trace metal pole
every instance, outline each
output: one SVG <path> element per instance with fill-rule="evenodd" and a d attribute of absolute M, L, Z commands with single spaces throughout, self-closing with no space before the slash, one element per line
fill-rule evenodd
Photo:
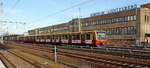
<path fill-rule="evenodd" d="M 3 36 L 1 36 L 1 44 L 3 44 Z"/>
<path fill-rule="evenodd" d="M 136 31 L 135 38 L 136 42 L 135 40 L 136 43 L 136 46 L 139 46 L 138 33 L 138 28 L 141 28 L 137 26 L 139 25 L 134 26 L 136 27 Z M 135 14 L 136 18 L 135 22 L 137 25 L 137 21 L 138 15 L 137 14 L 138 8 L 135 9 Z"/>
<path fill-rule="evenodd" d="M 55 44 L 54 51 L 55 63 L 57 63 L 57 48 Z"/>
<path fill-rule="evenodd" d="M 81 31 L 81 27 L 80 23 L 81 25 L 80 14 L 80 7 L 78 10 L 78 15 L 79 13 L 78 18 L 78 25 L 79 33 Z"/>
<path fill-rule="evenodd" d="M 0 21 L 2 21 L 3 18 L 3 1 L 2 0 L 0 0 L 0 13 L 1 15 L 0 15 Z M 2 36 L 1 36 L 1 39 L 0 39 L 1 41 L 0 42 L 1 42 L 1 44 L 3 44 L 3 28 L 2 28 L 3 27 L 2 22 L 0 22 L 1 29 L 2 31 L 0 32 Z"/>

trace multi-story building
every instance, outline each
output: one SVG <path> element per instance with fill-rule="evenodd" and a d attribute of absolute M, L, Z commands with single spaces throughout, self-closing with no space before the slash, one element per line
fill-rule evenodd
<path fill-rule="evenodd" d="M 55 33 L 62 33 L 71 32 L 70 28 L 69 30 L 70 26 L 69 25 L 71 24 L 67 23 L 64 23 L 62 24 L 61 24 L 50 26 L 45 27 L 41 28 L 33 29 L 28 31 L 29 35 L 37 35 L 42 34 Z"/>
<path fill-rule="evenodd" d="M 82 18 L 77 18 L 70 21 L 66 23 L 62 24 L 55 25 L 41 28 L 30 30 L 28 31 L 30 35 L 42 34 L 49 33 L 59 33 L 72 32 L 87 31 L 102 30 L 106 31 L 107 37 L 108 40 L 113 41 L 125 41 L 143 42 L 148 39 L 145 39 L 145 37 L 146 34 L 150 33 L 150 4 L 145 4 L 138 7 L 136 6 L 138 5 L 134 5 L 121 8 L 114 9 L 106 12 L 96 13 L 91 14 L 91 16 L 90 17 Z M 80 21 L 80 25 L 79 23 Z M 149 41 L 150 43 L 150 40 Z"/>

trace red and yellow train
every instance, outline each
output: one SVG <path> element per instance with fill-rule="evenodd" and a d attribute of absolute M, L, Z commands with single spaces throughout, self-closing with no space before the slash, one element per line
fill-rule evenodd
<path fill-rule="evenodd" d="M 46 44 L 50 43 L 55 44 L 69 44 L 73 45 L 71 44 L 75 45 L 73 44 L 78 45 L 82 45 L 97 46 L 101 46 L 110 42 L 107 40 L 106 39 L 106 33 L 102 31 L 90 31 L 88 32 L 77 32 L 65 33 L 49 34 L 36 35 L 32 36 L 7 36 L 6 35 L 5 40 L 10 41 L 24 42 L 27 43 L 37 43 Z"/>

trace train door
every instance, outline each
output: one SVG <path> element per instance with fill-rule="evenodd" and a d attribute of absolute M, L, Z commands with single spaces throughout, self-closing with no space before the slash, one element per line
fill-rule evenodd
<path fill-rule="evenodd" d="M 28 36 L 28 40 L 30 44 L 32 41 L 32 36 Z"/>
<path fill-rule="evenodd" d="M 148 46 L 150 43 L 150 33 L 146 33 L 148 34 L 145 34 L 145 39 L 144 37 L 145 41 L 145 42 Z"/>
<path fill-rule="evenodd" d="M 61 43 L 68 43 L 68 39 L 69 41 L 68 36 L 70 35 L 64 34 L 63 36 L 62 34 Z"/>
<path fill-rule="evenodd" d="M 81 44 L 81 34 L 79 33 L 75 33 L 77 34 L 73 34 L 72 37 L 72 43 L 77 44 Z"/>
<path fill-rule="evenodd" d="M 81 36 L 81 43 L 84 44 L 85 44 L 85 37 L 86 33 L 82 33 Z"/>
<path fill-rule="evenodd" d="M 90 33 L 86 33 L 85 36 L 85 43 L 88 44 L 92 45 L 93 43 L 93 33 L 92 32 Z"/>
<path fill-rule="evenodd" d="M 36 41 L 36 36 L 33 36 L 33 43 L 37 42 Z"/>
<path fill-rule="evenodd" d="M 71 44 L 72 42 L 72 35 L 70 34 L 68 34 L 68 43 Z"/>
<path fill-rule="evenodd" d="M 39 38 L 39 43 L 42 43 L 43 41 L 43 39 L 41 35 L 37 37 Z"/>
<path fill-rule="evenodd" d="M 28 44 L 29 40 L 28 36 L 26 36 L 26 37 L 26 41 Z"/>
<path fill-rule="evenodd" d="M 65 43 L 63 42 L 64 38 L 64 35 L 62 33 L 60 36 L 60 43 Z"/>
<path fill-rule="evenodd" d="M 54 44 L 55 42 L 55 37 L 57 36 L 53 35 L 53 40 L 52 38 L 53 42 Z"/>
<path fill-rule="evenodd" d="M 55 35 L 57 36 L 54 38 L 56 38 L 55 42 L 58 43 L 59 43 L 59 35 Z"/>
<path fill-rule="evenodd" d="M 47 35 L 43 35 L 42 37 L 43 39 L 43 43 L 46 43 L 47 37 Z"/>
<path fill-rule="evenodd" d="M 58 41 L 56 42 L 61 43 L 61 34 L 58 34 Z"/>
<path fill-rule="evenodd" d="M 50 43 L 50 35 L 46 35 L 46 43 Z"/>
<path fill-rule="evenodd" d="M 65 38 L 65 43 L 69 43 L 69 35 L 66 34 L 64 40 Z"/>
<path fill-rule="evenodd" d="M 51 35 L 51 43 L 55 42 L 54 41 L 54 35 Z"/>
<path fill-rule="evenodd" d="M 39 43 L 39 36 L 35 36 L 35 39 L 36 43 Z"/>
<path fill-rule="evenodd" d="M 51 44 L 52 42 L 52 35 L 49 35 L 48 38 L 50 41 Z"/>

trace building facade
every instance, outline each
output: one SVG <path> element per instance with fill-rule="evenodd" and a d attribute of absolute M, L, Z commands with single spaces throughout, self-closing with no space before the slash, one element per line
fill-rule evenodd
<path fill-rule="evenodd" d="M 96 13 L 91 14 L 91 16 L 89 17 L 83 18 L 79 18 L 73 19 L 70 21 L 66 23 L 51 26 L 35 29 L 27 31 L 29 32 L 29 35 L 43 34 L 54 33 L 61 33 L 72 32 L 87 31 L 102 30 L 106 31 L 107 39 L 111 41 L 130 41 L 139 42 L 143 42 L 148 39 L 145 39 L 145 34 L 150 33 L 150 4 L 145 4 L 138 7 L 136 5 L 128 6 L 127 7 L 114 9 L 106 12 Z"/>

